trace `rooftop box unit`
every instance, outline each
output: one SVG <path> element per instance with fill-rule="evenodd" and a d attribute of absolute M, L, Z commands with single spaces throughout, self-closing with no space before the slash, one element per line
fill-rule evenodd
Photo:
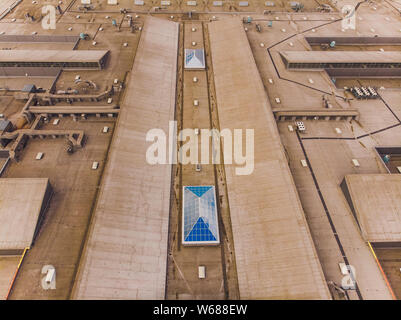
<path fill-rule="evenodd" d="M 199 266 L 198 269 L 198 275 L 199 279 L 203 279 L 206 278 L 206 270 L 205 266 Z"/>
<path fill-rule="evenodd" d="M 196 166 L 195 170 L 198 172 L 202 171 L 201 170 L 201 164 L 196 164 Z"/>
<path fill-rule="evenodd" d="M 37 153 L 36 158 L 36 160 L 41 160 L 42 159 L 44 154 L 42 152 L 38 152 L 40 153 Z"/>
<path fill-rule="evenodd" d="M 104 126 L 102 131 L 103 133 L 107 133 L 109 131 L 109 127 L 105 126 Z"/>
<path fill-rule="evenodd" d="M 97 161 L 93 162 L 92 166 L 92 170 L 96 170 L 98 168 L 99 164 L 99 162 L 95 162 Z"/>
<path fill-rule="evenodd" d="M 51 283 L 53 281 L 55 274 L 55 269 L 53 268 L 49 268 L 47 272 L 46 278 L 45 279 L 46 283 Z"/>

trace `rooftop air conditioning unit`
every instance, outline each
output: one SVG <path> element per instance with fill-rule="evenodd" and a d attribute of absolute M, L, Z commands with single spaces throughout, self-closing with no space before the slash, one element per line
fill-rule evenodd
<path fill-rule="evenodd" d="M 199 279 L 203 279 L 206 278 L 206 270 L 205 266 L 199 266 L 198 269 L 198 275 Z"/>

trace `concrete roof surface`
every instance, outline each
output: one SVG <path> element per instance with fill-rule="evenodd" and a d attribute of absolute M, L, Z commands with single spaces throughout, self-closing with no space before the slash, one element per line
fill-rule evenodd
<path fill-rule="evenodd" d="M 385 51 L 384 52 L 378 51 L 280 51 L 280 54 L 290 63 L 386 63 L 401 63 L 401 51 Z"/>
<path fill-rule="evenodd" d="M 209 30 L 218 110 L 221 128 L 238 129 L 254 129 L 256 147 L 254 156 L 255 168 L 251 175 L 236 175 L 234 165 L 225 165 L 229 202 L 233 233 L 239 287 L 241 299 L 330 299 L 330 295 L 297 192 L 284 152 L 274 118 L 242 23 L 240 18 L 209 23 Z"/>

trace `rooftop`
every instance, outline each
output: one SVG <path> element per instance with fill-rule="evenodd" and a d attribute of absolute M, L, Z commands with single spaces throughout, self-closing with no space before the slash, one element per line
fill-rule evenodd
<path fill-rule="evenodd" d="M 289 63 L 401 63 L 401 51 L 353 51 L 280 51 L 281 56 Z"/>
<path fill-rule="evenodd" d="M 364 239 L 370 242 L 401 242 L 401 175 L 397 174 L 353 174 L 345 176 L 342 186 L 351 201 L 350 205 L 359 226 Z"/>

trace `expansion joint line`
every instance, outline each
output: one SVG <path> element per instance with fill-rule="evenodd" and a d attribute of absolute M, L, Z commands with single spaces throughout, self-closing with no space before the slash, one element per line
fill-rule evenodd
<path fill-rule="evenodd" d="M 348 265 L 350 264 L 335 227 L 331 216 L 318 183 L 312 167 L 301 139 L 297 130 L 296 134 L 303 153 L 312 177 L 316 190 L 318 194 L 328 220 L 334 237 L 337 243 L 338 247 L 340 251 L 345 264 Z M 356 280 L 355 281 L 356 292 L 359 299 L 363 300 L 359 287 Z"/>

